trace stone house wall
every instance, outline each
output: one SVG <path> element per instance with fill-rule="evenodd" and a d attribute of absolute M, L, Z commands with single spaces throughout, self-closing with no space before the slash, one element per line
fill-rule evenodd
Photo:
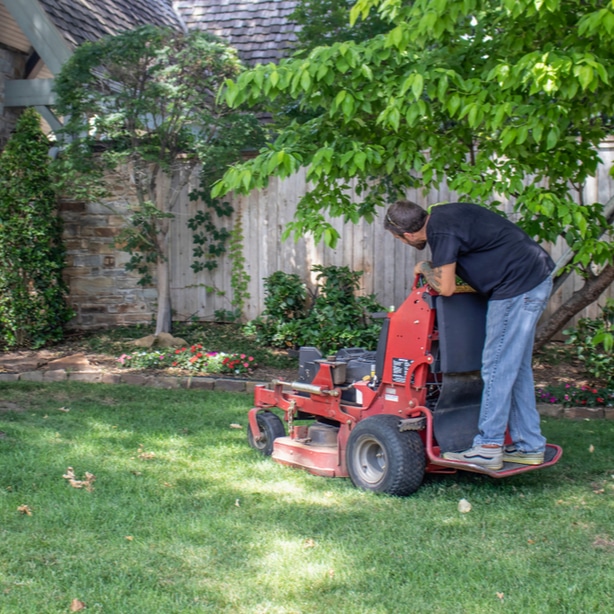
<path fill-rule="evenodd" d="M 69 303 L 76 313 L 68 328 L 83 330 L 137 324 L 149 324 L 155 316 L 156 291 L 153 287 L 144 288 L 138 285 L 139 276 L 124 270 L 130 255 L 115 247 L 114 242 L 129 215 L 129 202 L 135 202 L 126 175 L 118 174 L 111 177 L 111 196 L 102 203 L 90 203 L 70 201 L 62 201 L 59 208 L 64 224 L 64 241 L 67 254 L 64 274 L 69 286 Z"/>

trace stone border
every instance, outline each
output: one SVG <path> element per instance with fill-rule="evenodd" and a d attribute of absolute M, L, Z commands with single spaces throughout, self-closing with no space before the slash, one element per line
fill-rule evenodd
<path fill-rule="evenodd" d="M 268 382 L 258 381 L 192 376 L 181 376 L 149 375 L 134 373 L 119 374 L 96 371 L 67 371 L 63 369 L 42 371 L 33 371 L 18 373 L 0 372 L 0 382 L 27 381 L 45 383 L 69 381 L 74 382 L 113 384 L 126 384 L 140 386 L 148 386 L 165 389 L 189 389 L 210 390 L 232 392 L 241 392 L 253 394 L 255 386 L 268 384 Z M 614 408 L 564 407 L 559 404 L 541 404 L 536 405 L 541 416 L 577 420 L 584 420 L 603 419 L 614 420 Z"/>
<path fill-rule="evenodd" d="M 121 374 L 96 371 L 69 371 L 61 369 L 43 371 L 39 370 L 17 373 L 0 372 L 0 382 L 26 381 L 43 383 L 60 382 L 76 382 L 114 384 L 128 384 L 138 386 L 148 386 L 166 389 L 194 389 L 253 393 L 256 385 L 266 384 L 266 382 L 232 379 L 192 376 L 172 376 L 130 373 Z"/>

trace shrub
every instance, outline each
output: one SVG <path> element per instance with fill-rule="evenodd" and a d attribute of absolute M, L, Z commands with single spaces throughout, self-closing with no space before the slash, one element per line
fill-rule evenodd
<path fill-rule="evenodd" d="M 586 371 L 593 379 L 604 381 L 610 387 L 614 387 L 614 299 L 608 299 L 602 308 L 600 316 L 594 319 L 588 318 L 580 319 L 575 329 L 566 330 L 564 334 L 568 335 L 567 344 L 573 347 L 578 358 L 582 363 Z"/>
<path fill-rule="evenodd" d="M 279 271 L 265 279 L 265 309 L 261 317 L 250 322 L 245 330 L 255 335 L 257 342 L 277 347 L 294 348 L 307 345 L 317 347 L 324 353 L 331 353 L 343 347 L 357 346 L 375 349 L 382 324 L 371 319 L 371 313 L 385 310 L 374 295 L 357 296 L 356 292 L 359 288 L 362 271 L 355 272 L 346 267 L 316 265 L 311 269 L 318 274 L 315 295 L 309 309 L 307 302 L 307 290 L 296 274 L 289 274 Z"/>
<path fill-rule="evenodd" d="M 63 326 L 73 315 L 66 302 L 67 289 L 62 277 L 65 253 L 62 242 L 62 226 L 57 211 L 57 199 L 49 173 L 49 142 L 40 127 L 40 116 L 31 109 L 27 109 L 20 117 L 13 135 L 0 157 L 0 338 L 7 347 L 39 348 L 51 342 L 56 342 L 63 338 Z"/>

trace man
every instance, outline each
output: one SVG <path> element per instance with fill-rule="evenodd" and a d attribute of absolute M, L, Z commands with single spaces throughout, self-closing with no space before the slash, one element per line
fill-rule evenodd
<path fill-rule="evenodd" d="M 540 431 L 539 416 L 536 408 L 532 367 L 532 353 L 536 324 L 546 305 L 552 289 L 551 273 L 555 265 L 549 255 L 523 231 L 505 218 L 478 205 L 466 203 L 440 204 L 432 207 L 429 213 L 411 201 L 398 201 L 389 208 L 383 226 L 401 241 L 422 251 L 428 244 L 431 251 L 431 261 L 421 261 L 416 264 L 414 274 L 420 274 L 435 291 L 444 296 L 454 294 L 457 275 L 474 289 L 488 298 L 485 345 L 483 350 L 481 375 L 484 383 L 478 429 L 471 448 L 465 451 L 444 453 L 443 458 L 468 462 L 496 470 L 506 462 L 535 465 L 544 462 L 545 440 Z M 504 446 L 505 431 L 508 425 L 513 444 Z"/>

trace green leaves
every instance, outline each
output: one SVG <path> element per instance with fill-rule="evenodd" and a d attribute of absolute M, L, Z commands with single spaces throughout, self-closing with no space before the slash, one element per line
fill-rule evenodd
<path fill-rule="evenodd" d="M 0 340 L 8 347 L 38 348 L 63 338 L 63 327 L 74 314 L 67 304 L 67 288 L 62 276 L 65 253 L 62 241 L 62 229 L 57 210 L 57 197 L 50 174 L 49 142 L 40 128 L 40 116 L 32 109 L 26 109 L 20 117 L 14 133 L 0 156 Z"/>
<path fill-rule="evenodd" d="M 351 220 L 413 187 L 430 188 L 446 181 L 458 198 L 489 204 L 502 197 L 517 202 L 521 223 L 535 235 L 550 242 L 565 235 L 576 247 L 584 241 L 583 253 L 600 258 L 613 252 L 594 240 L 592 229 L 600 223 L 598 206 L 586 208 L 571 204 L 597 166 L 599 142 L 610 133 L 614 108 L 614 92 L 610 86 L 614 72 L 614 52 L 606 35 L 611 29 L 611 9 L 594 0 L 517 0 L 491 4 L 474 0 L 416 0 L 409 4 L 398 0 L 359 0 L 350 12 L 352 20 L 360 20 L 375 10 L 390 24 L 386 33 L 361 43 L 345 41 L 314 49 L 310 54 L 281 62 L 277 68 L 257 68 L 238 78 L 236 100 L 278 108 L 282 101 L 305 114 L 307 119 L 288 122 L 271 145 L 254 160 L 228 172 L 215 192 L 262 186 L 269 175 L 285 176 L 290 167 L 307 166 L 307 178 L 317 185 L 300 203 L 291 231 L 300 234 L 311 232 L 324 241 L 334 242 L 332 231 L 327 232 L 325 213 Z M 366 204 L 349 201 L 337 185 L 348 185 L 351 179 L 365 184 L 361 196 Z M 274 85 L 254 85 L 262 71 L 277 75 Z M 291 165 L 272 157 L 277 150 L 287 152 Z"/>
<path fill-rule="evenodd" d="M 262 129 L 251 114 L 234 112 L 228 106 L 242 104 L 254 91 L 259 95 L 272 84 L 290 81 L 287 73 L 266 78 L 271 67 L 264 67 L 235 82 L 242 68 L 235 51 L 213 35 L 197 31 L 183 33 L 169 29 L 146 26 L 78 47 L 56 80 L 59 112 L 68 116 L 62 159 L 70 165 L 76 183 L 79 176 L 99 185 L 103 173 L 129 160 L 139 205 L 129 227 L 124 230 L 124 247 L 131 256 L 127 267 L 141 274 L 141 283 L 146 284 L 151 278 L 151 267 L 168 261 L 168 242 L 163 239 L 168 232 L 175 203 L 197 165 L 201 164 L 200 189 L 194 192 L 214 212 L 225 216 L 225 206 L 210 197 L 211 185 L 219 179 L 229 164 L 240 158 L 243 149 L 262 146 Z M 230 235 L 211 222 L 204 231 L 197 229 L 199 217 L 194 216 L 196 242 L 194 270 L 212 269 Z M 256 183 L 250 170 L 240 176 L 240 188 L 250 191 Z M 282 159 L 276 162 L 288 175 L 299 167 L 290 160 Z M 233 269 L 233 285 L 240 303 L 243 290 L 239 275 Z M 310 73 L 304 71 L 297 78 L 299 88 L 310 87 Z M 158 330 L 164 330 L 171 318 L 159 312 Z M 98 156 L 101 140 L 105 146 L 105 153 Z M 159 294 L 168 289 L 158 287 Z"/>

